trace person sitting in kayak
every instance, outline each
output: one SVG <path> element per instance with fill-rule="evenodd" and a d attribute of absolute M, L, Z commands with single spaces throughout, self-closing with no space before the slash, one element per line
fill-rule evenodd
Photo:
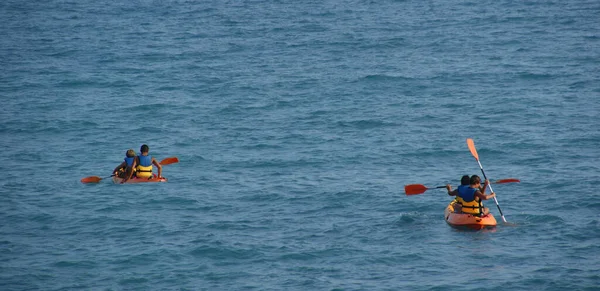
<path fill-rule="evenodd" d="M 158 172 L 158 179 L 162 178 L 162 167 L 158 161 L 149 155 L 149 147 L 145 144 L 140 147 L 140 154 L 135 159 L 135 170 L 136 178 L 149 179 L 153 178 L 153 165 L 157 166 Z"/>
<path fill-rule="evenodd" d="M 459 186 L 456 190 L 452 191 L 451 185 L 447 183 L 446 187 L 449 195 L 456 196 L 457 204 L 461 205 L 461 211 L 476 216 L 481 216 L 489 214 L 489 209 L 483 206 L 482 200 L 487 200 L 495 197 L 495 193 L 491 193 L 490 195 L 485 195 L 485 190 L 489 184 L 488 180 L 485 181 L 483 187 L 481 185 L 481 179 L 476 174 L 470 177 L 468 188 Z"/>
<path fill-rule="evenodd" d="M 457 191 L 461 191 L 461 188 L 469 187 L 470 183 L 470 179 L 469 175 L 463 175 L 461 178 L 461 184 L 457 187 Z M 456 196 L 454 200 L 455 204 L 454 206 L 455 212 L 461 212 L 461 205 L 458 199 L 458 196 L 454 195 L 449 192 L 448 194 L 451 196 Z"/>
<path fill-rule="evenodd" d="M 134 166 L 136 154 L 134 150 L 130 149 L 126 151 L 126 156 L 123 162 L 114 169 L 113 174 L 120 178 L 130 177 L 131 175 L 134 171 L 135 166 Z"/>

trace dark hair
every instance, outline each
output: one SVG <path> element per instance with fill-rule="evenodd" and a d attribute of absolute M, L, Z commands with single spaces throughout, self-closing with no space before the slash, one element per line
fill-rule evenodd
<path fill-rule="evenodd" d="M 469 185 L 470 183 L 470 179 L 469 175 L 464 175 L 463 177 L 462 175 L 461 181 L 461 185 Z"/>
<path fill-rule="evenodd" d="M 143 153 L 149 152 L 149 147 L 145 144 L 143 144 L 140 149 L 140 152 Z"/>
<path fill-rule="evenodd" d="M 470 184 L 473 185 L 479 183 L 481 183 L 481 181 L 480 177 L 476 175 L 472 175 L 470 179 Z"/>

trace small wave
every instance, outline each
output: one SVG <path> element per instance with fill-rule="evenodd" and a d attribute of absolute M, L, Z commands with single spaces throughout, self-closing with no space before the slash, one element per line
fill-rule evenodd
<path fill-rule="evenodd" d="M 594 35 L 589 35 L 587 36 L 583 36 L 584 39 L 589 40 L 600 40 L 600 36 Z"/>
<path fill-rule="evenodd" d="M 238 168 L 276 168 L 299 167 L 304 167 L 314 165 L 320 165 L 324 162 L 316 159 L 309 160 L 302 158 L 301 159 L 295 160 L 272 159 L 268 160 L 256 160 L 254 159 L 246 161 L 235 161 L 230 163 L 229 165 Z"/>
<path fill-rule="evenodd" d="M 135 111 L 155 111 L 159 109 L 167 108 L 169 107 L 165 104 L 159 103 L 156 103 L 152 104 L 144 104 L 136 105 L 129 108 Z"/>
<path fill-rule="evenodd" d="M 271 203 L 275 201 L 283 199 L 282 198 L 282 196 L 278 194 L 272 193 L 258 193 L 260 194 L 255 194 L 248 197 L 247 197 L 240 199 L 244 201 L 255 202 L 267 202 Z"/>
<path fill-rule="evenodd" d="M 389 127 L 400 126 L 400 124 L 378 120 L 374 120 L 370 119 L 372 120 L 365 120 L 347 121 L 343 121 L 337 122 L 337 125 L 341 127 L 351 127 L 361 129 L 370 129 L 384 127 Z"/>
<path fill-rule="evenodd" d="M 97 81 L 93 80 L 85 79 L 80 79 L 76 80 L 68 80 L 60 82 L 57 85 L 58 87 L 71 88 L 86 87 L 101 86 L 101 83 Z"/>
<path fill-rule="evenodd" d="M 280 256 L 278 259 L 284 261 L 306 261 L 315 259 L 316 257 L 315 255 L 307 253 L 292 253 L 288 254 L 285 254 Z"/>
<path fill-rule="evenodd" d="M 179 88 L 172 86 L 162 86 L 155 89 L 158 91 L 174 91 L 179 89 Z"/>
<path fill-rule="evenodd" d="M 398 218 L 398 223 L 403 224 L 409 224 L 414 222 L 417 221 L 417 216 L 409 215 L 403 215 L 405 214 L 401 215 L 399 219 Z"/>
<path fill-rule="evenodd" d="M 58 261 L 53 264 L 53 266 L 60 268 L 65 268 L 90 269 L 94 269 L 97 265 L 95 262 L 91 261 Z"/>
<path fill-rule="evenodd" d="M 190 251 L 190 254 L 196 257 L 204 257 L 221 260 L 238 259 L 250 259 L 260 255 L 259 251 L 248 249 L 244 249 L 225 247 L 220 247 L 200 246 Z"/>
<path fill-rule="evenodd" d="M 182 197 L 166 197 L 162 199 L 152 199 L 142 204 L 157 205 L 163 206 L 166 205 L 171 205 L 180 206 L 187 209 L 192 208 L 199 202 L 195 199 L 191 199 Z"/>
<path fill-rule="evenodd" d="M 548 80 L 553 78 L 555 76 L 550 74 L 535 73 L 523 72 L 518 74 L 518 77 L 522 79 L 529 80 Z"/>
<path fill-rule="evenodd" d="M 597 84 L 597 82 L 589 81 L 579 81 L 577 82 L 576 82 L 569 84 L 569 88 L 572 89 L 583 89 L 590 86 L 596 86 Z"/>
<path fill-rule="evenodd" d="M 400 226 L 407 225 L 411 225 L 417 223 L 417 224 L 421 224 L 426 223 L 423 221 L 430 221 L 430 219 L 427 214 L 425 214 L 421 212 L 408 212 L 406 213 L 401 213 L 395 223 L 396 224 Z"/>
<path fill-rule="evenodd" d="M 279 145 L 268 144 L 262 143 L 258 143 L 260 144 L 242 146 L 241 148 L 246 149 L 252 150 L 271 149 L 280 149 L 283 147 Z"/>
<path fill-rule="evenodd" d="M 565 224 L 565 220 L 558 216 L 554 215 L 532 215 L 525 218 L 528 223 L 538 224 L 557 223 Z"/>
<path fill-rule="evenodd" d="M 365 80 L 372 81 L 411 81 L 415 79 L 413 78 L 401 76 L 396 76 L 381 74 L 377 74 L 373 75 L 368 75 L 364 77 Z"/>
<path fill-rule="evenodd" d="M 139 286 L 139 284 L 148 282 L 149 281 L 147 278 L 137 277 L 127 277 L 127 278 L 119 280 L 119 284 L 122 285 L 132 285 Z"/>

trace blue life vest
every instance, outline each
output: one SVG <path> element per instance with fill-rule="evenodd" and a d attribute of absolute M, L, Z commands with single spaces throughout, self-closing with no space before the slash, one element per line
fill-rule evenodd
<path fill-rule="evenodd" d="M 127 157 L 124 159 L 128 167 L 131 167 L 132 166 L 135 159 L 135 157 Z"/>
<path fill-rule="evenodd" d="M 139 178 L 148 178 L 148 179 L 153 177 L 152 171 L 153 171 L 152 161 L 152 157 L 148 155 L 146 156 L 140 154 L 138 157 L 139 159 L 139 163 L 136 167 L 136 177 Z"/>
<path fill-rule="evenodd" d="M 458 191 L 460 192 L 461 191 L 465 191 L 460 189 L 464 188 L 468 188 L 470 186 L 468 185 L 459 185 L 457 188 Z"/>
<path fill-rule="evenodd" d="M 457 189 L 458 192 L 463 191 L 465 191 L 460 189 L 467 187 L 468 189 L 469 185 L 462 185 L 462 184 L 458 186 Z M 459 195 L 456 195 L 455 197 L 455 201 L 459 202 L 459 203 L 463 200 L 461 200 Z"/>
<path fill-rule="evenodd" d="M 151 156 L 147 155 L 146 156 L 142 155 L 137 156 L 139 157 L 140 166 L 147 167 L 152 165 L 152 160 Z"/>
<path fill-rule="evenodd" d="M 465 186 L 462 185 L 457 188 L 458 190 L 458 196 L 464 200 L 462 201 L 469 202 L 474 201 L 475 197 L 474 195 L 477 190 L 477 189 L 465 185 Z"/>

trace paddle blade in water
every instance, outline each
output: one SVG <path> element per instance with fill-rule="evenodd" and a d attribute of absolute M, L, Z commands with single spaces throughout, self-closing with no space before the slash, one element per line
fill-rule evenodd
<path fill-rule="evenodd" d="M 162 165 L 166 165 L 176 163 L 180 162 L 179 161 L 177 157 L 169 157 L 164 159 L 159 163 Z"/>
<path fill-rule="evenodd" d="M 81 179 L 82 184 L 83 183 L 97 183 L 101 181 L 102 179 L 101 177 L 95 176 L 92 176 Z"/>
<path fill-rule="evenodd" d="M 405 191 L 406 195 L 415 195 L 424 193 L 424 192 L 429 189 L 425 186 L 421 184 L 412 184 L 408 185 L 405 185 Z"/>

